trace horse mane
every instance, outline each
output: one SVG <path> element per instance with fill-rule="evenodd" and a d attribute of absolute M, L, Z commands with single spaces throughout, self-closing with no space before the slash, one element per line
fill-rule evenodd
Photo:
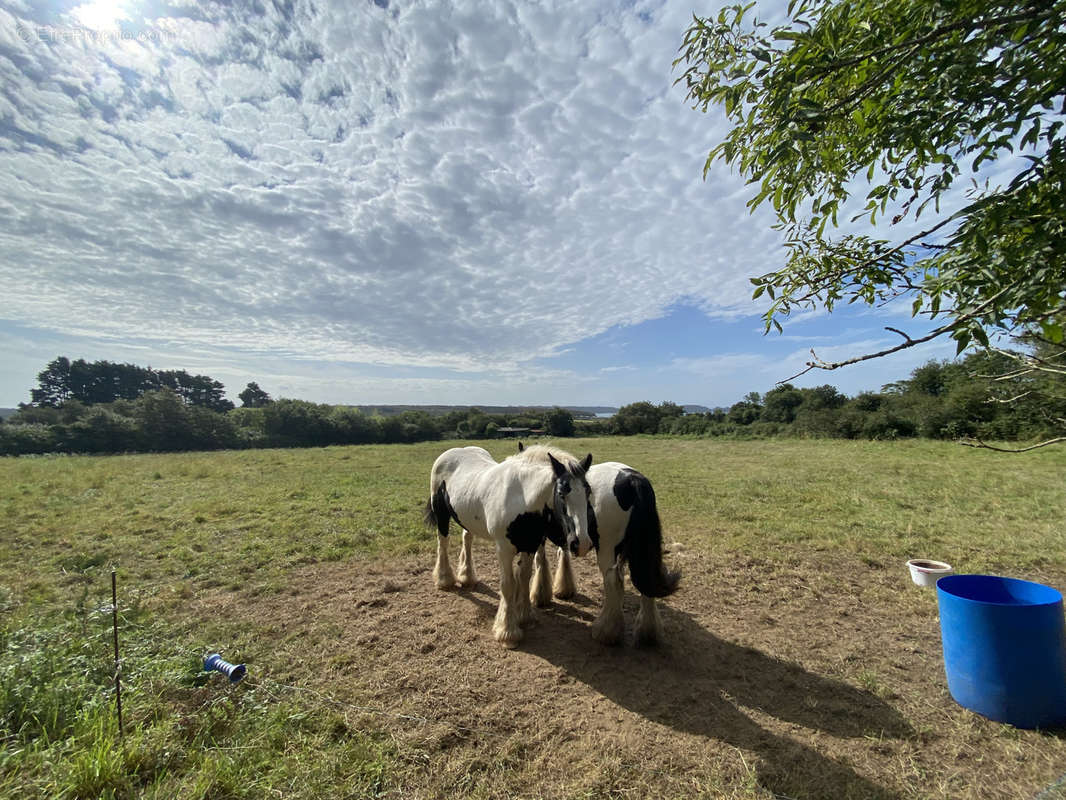
<path fill-rule="evenodd" d="M 550 466 L 549 454 L 559 462 L 576 478 L 584 478 L 585 470 L 582 466 L 580 460 L 569 452 L 550 445 L 531 445 L 525 447 L 518 453 L 508 457 L 508 461 L 522 462 L 540 466 Z"/>

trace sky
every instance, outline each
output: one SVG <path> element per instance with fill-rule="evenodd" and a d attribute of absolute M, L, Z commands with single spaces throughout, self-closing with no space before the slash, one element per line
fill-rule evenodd
<path fill-rule="evenodd" d="M 0 3 L 0 407 L 27 402 L 38 372 L 59 355 L 207 374 L 223 383 L 231 400 L 252 380 L 271 395 L 337 404 L 620 405 L 640 401 L 726 406 L 802 371 L 812 349 L 825 360 L 848 358 L 899 343 L 887 325 L 922 334 L 906 307 L 801 314 L 785 321 L 784 334 L 764 334 L 765 300 L 752 301 L 750 278 L 781 266 L 785 249 L 768 213 L 747 211 L 752 189 L 720 163 L 703 176 L 706 154 L 726 131 L 723 114 L 689 107 L 672 64 L 693 14 L 713 14 L 721 3 L 462 0 L 262 0 L 256 3 L 50 0 Z M 954 355 L 951 343 L 934 341 L 887 358 L 793 380 L 798 387 L 831 383 L 850 396 L 906 377 L 920 363 Z M 759 2 L 760 17 L 779 15 L 782 3 Z"/>

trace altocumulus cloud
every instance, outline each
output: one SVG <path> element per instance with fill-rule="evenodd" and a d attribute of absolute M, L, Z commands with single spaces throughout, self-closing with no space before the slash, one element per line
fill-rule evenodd
<path fill-rule="evenodd" d="M 70 335 L 178 342 L 319 360 L 506 374 L 617 325 L 654 318 L 682 298 L 711 314 L 752 314 L 747 276 L 770 269 L 780 258 L 780 244 L 768 225 L 747 215 L 737 178 L 716 170 L 705 184 L 700 172 L 717 123 L 687 108 L 670 67 L 694 8 L 682 3 L 372 2 L 302 2 L 171 4 L 151 1 L 121 5 L 121 28 L 88 31 L 73 1 L 43 13 L 19 2 L 0 10 L 0 182 L 0 272 L 8 321 Z"/>

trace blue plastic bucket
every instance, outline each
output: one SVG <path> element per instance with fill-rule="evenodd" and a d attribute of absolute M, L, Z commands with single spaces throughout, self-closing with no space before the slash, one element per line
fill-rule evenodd
<path fill-rule="evenodd" d="M 950 694 L 959 704 L 986 717 L 1022 728 L 1045 728 L 1066 725 L 1066 629 L 1061 592 L 1036 582 L 995 576 L 960 574 L 939 578 L 937 589 L 945 668 Z"/>

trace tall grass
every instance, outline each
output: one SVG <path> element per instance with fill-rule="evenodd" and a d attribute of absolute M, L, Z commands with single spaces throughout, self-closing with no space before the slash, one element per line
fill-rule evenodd
<path fill-rule="evenodd" d="M 324 713 L 262 686 L 230 686 L 222 676 L 202 674 L 198 657 L 173 643 L 182 632 L 154 619 L 148 611 L 126 608 L 121 618 L 126 641 L 123 660 L 124 736 L 119 732 L 113 687 L 113 665 L 107 656 L 111 630 L 92 611 L 86 619 L 36 619 L 34 628 L 4 628 L 0 634 L 0 715 L 4 748 L 0 753 L 0 796 L 26 798 L 261 798 L 280 785 L 293 788 L 288 797 L 367 797 L 384 790 L 393 756 L 392 746 L 378 737 L 350 728 L 342 715 Z"/>

